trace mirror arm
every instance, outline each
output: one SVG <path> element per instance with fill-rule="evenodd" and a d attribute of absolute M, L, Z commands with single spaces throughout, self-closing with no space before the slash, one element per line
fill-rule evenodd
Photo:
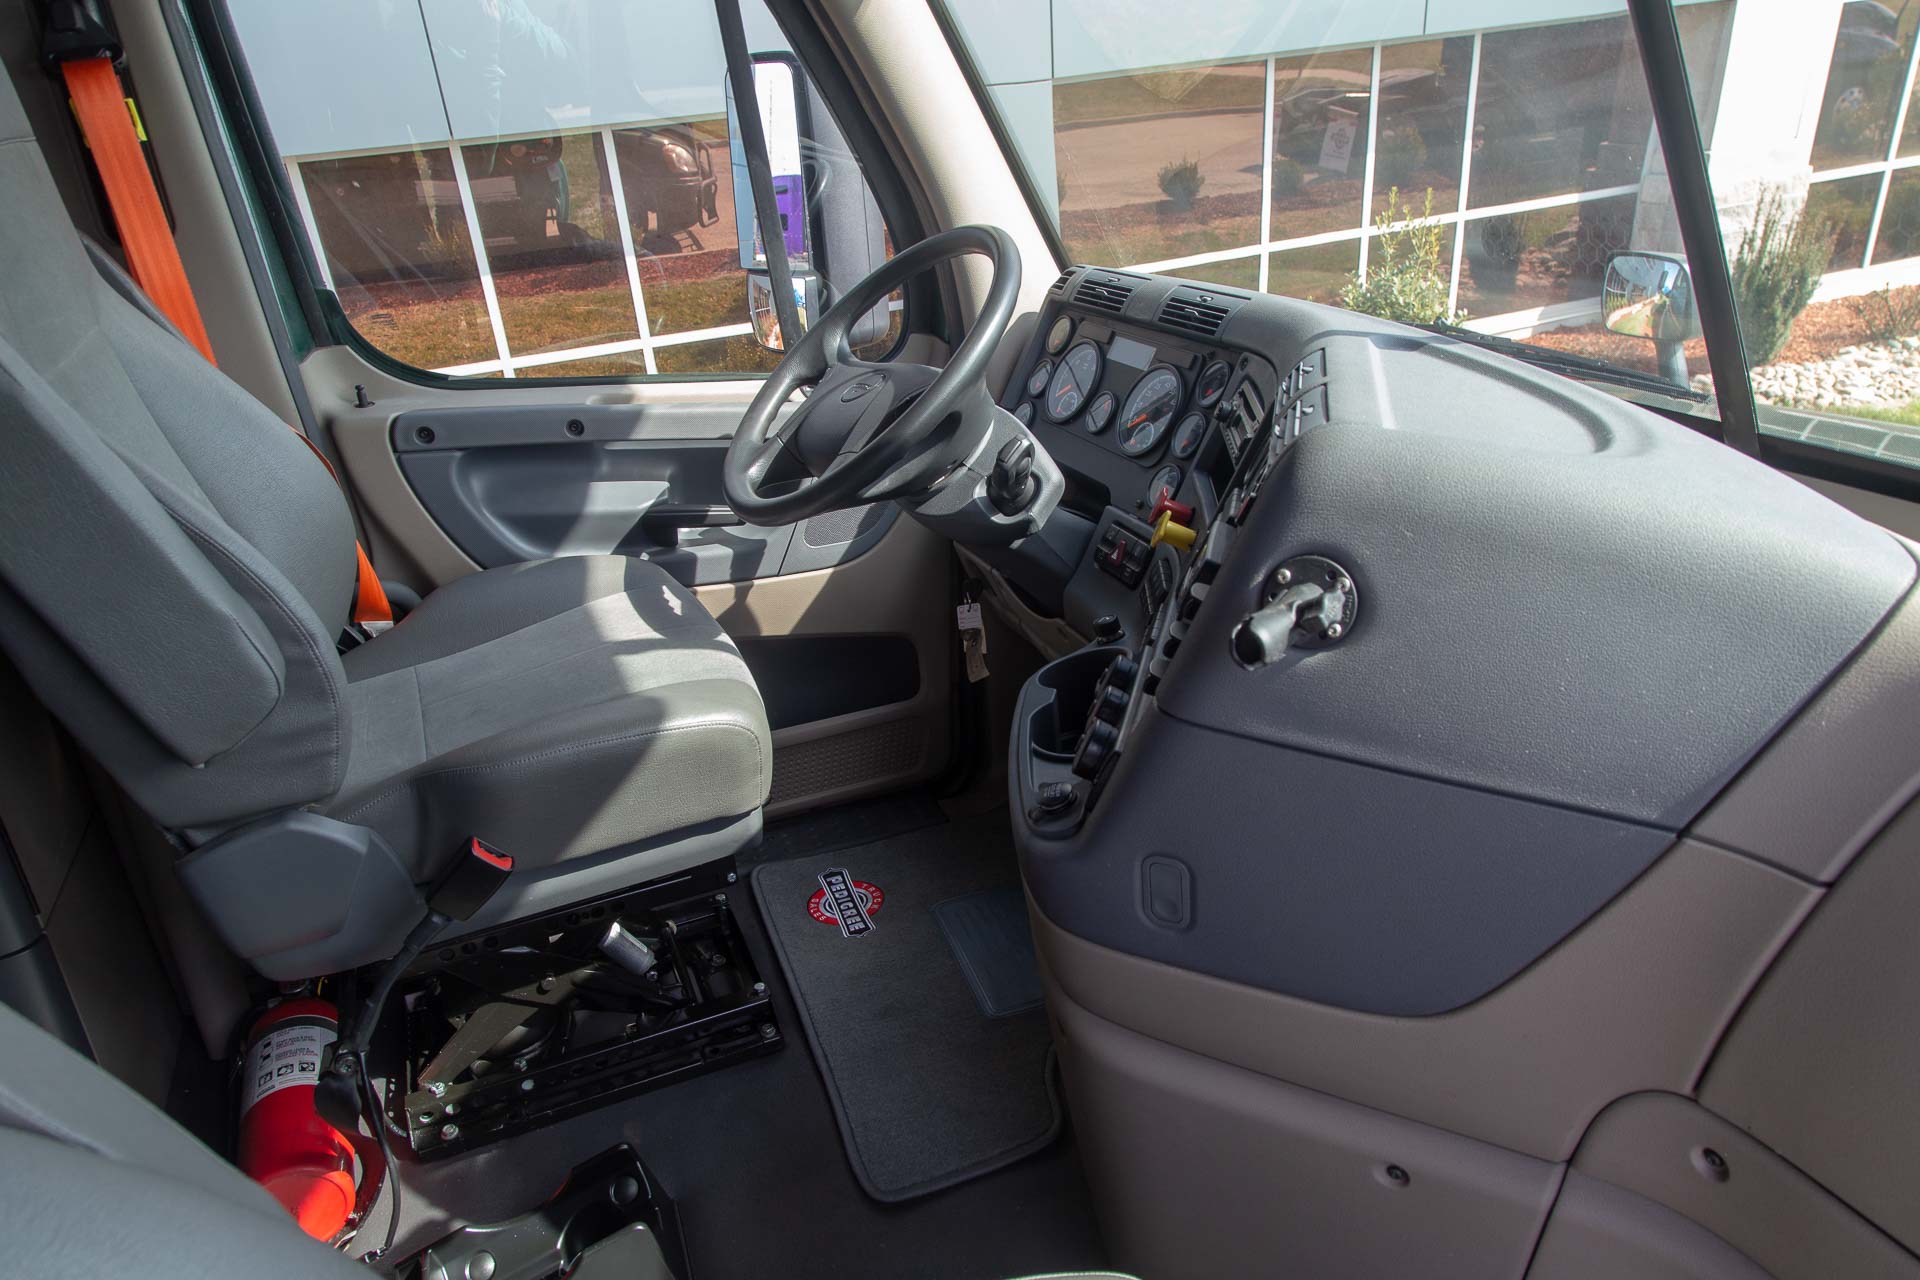
<path fill-rule="evenodd" d="M 774 191 L 769 154 L 751 58 L 747 47 L 739 0 L 714 0 L 729 80 L 736 105 L 736 114 L 755 208 L 755 218 L 766 253 L 775 312 L 786 349 L 796 348 L 804 331 L 794 297 L 793 280 Z"/>

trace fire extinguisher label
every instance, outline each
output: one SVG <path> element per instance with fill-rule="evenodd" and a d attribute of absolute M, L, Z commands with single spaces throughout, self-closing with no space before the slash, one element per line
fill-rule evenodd
<path fill-rule="evenodd" d="M 322 1019 L 295 1018 L 276 1025 L 259 1039 L 248 1052 L 243 1070 L 241 1108 L 242 1115 L 265 1097 L 282 1089 L 297 1086 L 312 1086 L 317 1083 L 323 1050 L 337 1039 L 335 1023 Z"/>

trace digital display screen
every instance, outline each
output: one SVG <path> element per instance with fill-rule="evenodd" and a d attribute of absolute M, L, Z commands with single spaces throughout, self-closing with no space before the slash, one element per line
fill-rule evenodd
<path fill-rule="evenodd" d="M 1107 353 L 1109 361 L 1143 371 L 1153 364 L 1157 353 L 1155 348 L 1144 343 L 1116 334 L 1111 340 Z"/>

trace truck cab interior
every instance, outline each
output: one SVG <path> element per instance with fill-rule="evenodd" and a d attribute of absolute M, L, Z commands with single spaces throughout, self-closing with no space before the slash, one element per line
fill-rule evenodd
<path fill-rule="evenodd" d="M 1920 1035 L 1920 602 L 1920 202 L 1905 184 L 1920 6 L 1740 0 L 1202 6 L 984 0 L 329 0 L 0 0 L 0 1274 L 456 1278 L 825 1276 L 1920 1277 Z"/>

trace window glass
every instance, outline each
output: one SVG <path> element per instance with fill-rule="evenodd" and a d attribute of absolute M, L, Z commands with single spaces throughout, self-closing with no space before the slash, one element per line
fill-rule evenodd
<path fill-rule="evenodd" d="M 718 367 L 765 373 L 772 370 L 779 362 L 779 353 L 770 351 L 760 346 L 748 335 L 658 346 L 654 353 L 659 373 L 695 373 Z"/>
<path fill-rule="evenodd" d="M 1806 206 L 1808 215 L 1827 224 L 1833 230 L 1833 247 L 1827 262 L 1828 269 L 1832 271 L 1862 266 L 1873 216 L 1883 182 L 1881 174 L 1872 174 L 1815 183 L 1809 186 Z"/>
<path fill-rule="evenodd" d="M 507 345 L 517 355 L 539 355 L 568 349 L 638 340 L 639 330 L 615 216 L 600 133 L 586 133 L 468 145 L 460 148 L 490 268 Z"/>
<path fill-rule="evenodd" d="M 1761 431 L 1849 452 L 1920 465 L 1920 185 L 1920 146 L 1906 101 L 1911 97 L 1919 4 L 1914 0 L 1820 0 L 1797 12 L 1798 22 L 1748 23 L 1744 7 L 1736 11 L 1726 91 L 1716 110 L 1720 134 L 1711 162 Z"/>
<path fill-rule="evenodd" d="M 1163 70 L 1058 83 L 1053 88 L 1053 135 L 1062 236 L 1077 261 L 1106 265 L 1156 262 L 1259 241 L 1265 66 L 1262 62 Z"/>
<path fill-rule="evenodd" d="M 375 344 L 404 363 L 430 368 L 490 359 L 495 346 L 470 233 L 458 193 L 450 150 L 440 147 L 315 161 L 298 169 L 299 189 L 317 236 L 322 262 L 348 319 Z"/>
<path fill-rule="evenodd" d="M 1448 39 L 1382 46 L 1379 85 L 1380 114 L 1374 188 L 1375 204 L 1383 203 L 1391 190 L 1398 189 L 1424 208 L 1424 192 L 1433 192 L 1433 207 L 1444 212 L 1458 209 L 1468 94 L 1473 72 L 1473 41 L 1469 36 Z"/>
<path fill-rule="evenodd" d="M 1841 6 L 1820 102 L 1820 111 L 1809 159 L 1815 169 L 1827 169 L 1887 158 L 1903 86 L 1912 36 L 1911 0 L 1858 0 Z M 1823 16 L 1832 19 L 1831 6 L 1823 6 Z"/>
<path fill-rule="evenodd" d="M 1446 318 L 1478 331 L 1604 360 L 1665 380 L 1677 369 L 1649 340 L 1611 334 L 1601 322 L 1601 293 L 1610 256 L 1629 249 L 1684 259 L 1678 224 L 1653 126 L 1650 96 L 1624 4 L 1538 5 L 1515 0 L 1399 5 L 1362 0 L 1224 10 L 1205 0 L 1046 0 L 1050 21 L 1008 23 L 1003 0 L 943 0 L 1012 139 L 1009 160 L 1027 167 L 1041 198 L 1052 203 L 1071 259 L 1342 305 L 1420 324 Z M 1735 0 L 1679 0 L 1678 20 L 1704 137 L 1753 115 L 1751 101 L 1724 101 L 1724 69 L 1737 11 Z M 1687 345 L 1677 407 L 1707 415 L 1717 412 L 1698 339 Z M 1785 104 L 1777 83 L 1744 88 Z M 1858 199 L 1855 190 L 1834 187 L 1828 197 Z M 1851 251 L 1865 254 L 1864 226 Z"/>
<path fill-rule="evenodd" d="M 1459 283 L 1459 305 L 1474 316 L 1548 308 L 1598 296 L 1609 256 L 1631 245 L 1636 198 L 1632 195 L 1477 218 L 1467 222 Z"/>
<path fill-rule="evenodd" d="M 741 228 L 753 225 L 741 158 L 730 129 L 724 63 L 714 11 L 707 0 L 642 5 L 552 0 L 423 0 L 403 7 L 365 0 L 302 7 L 275 0 L 230 0 L 230 10 L 325 276 L 355 331 L 388 356 L 423 369 L 464 376 L 577 377 L 760 373 L 778 361 L 753 341 Z M 760 0 L 744 0 L 749 47 L 798 87 L 766 109 L 793 124 L 774 133 L 776 189 L 793 196 L 789 253 L 812 274 L 811 306 L 822 307 L 881 263 L 892 248 L 855 158 Z M 881 355 L 901 328 L 897 306 L 871 318 L 862 352 Z M 750 238 L 745 257 L 765 264 Z"/>
<path fill-rule="evenodd" d="M 1348 284 L 1358 273 L 1359 247 L 1358 241 L 1340 241 L 1329 244 L 1292 249 L 1270 254 L 1268 261 L 1268 291 L 1324 303 L 1337 303 Z"/>
<path fill-rule="evenodd" d="M 1332 302 L 1419 323 L 1444 314 L 1471 329 L 1598 360 L 1710 398 L 1667 403 L 1710 415 L 1717 404 L 1700 334 L 1656 340 L 1607 330 L 1599 301 L 1610 258 L 1629 251 L 1684 269 L 1683 246 L 1636 43 L 1623 4 L 1539 5 L 1516 0 L 1410 5 L 1333 0 L 1324 5 L 1265 7 L 1243 21 L 1197 0 L 1092 0 L 1049 0 L 1051 26 L 986 21 L 992 0 L 945 0 L 998 101 L 1052 71 L 1082 84 L 1264 76 L 1270 144 L 1234 191 L 1265 190 L 1264 224 L 1251 229 L 1221 208 L 1155 208 L 1153 191 L 1131 195 L 1135 240 L 1081 236 L 1085 192 L 1196 150 L 1181 108 L 1110 112 L 1114 152 L 1097 155 L 1074 139 L 1079 120 L 1023 112 L 1017 154 L 1076 166 L 1056 183 L 1072 252 L 1107 265 L 1177 271 L 1188 277 Z M 1920 466 L 1920 0 L 1674 0 L 1695 108 L 1708 158 L 1762 430 Z M 1250 85 L 1237 94 L 1208 183 L 1225 183 L 1249 144 Z M 1195 108 L 1224 111 L 1220 95 Z"/>
<path fill-rule="evenodd" d="M 1179 278 L 1250 290 L 1257 289 L 1259 285 L 1260 258 L 1256 255 L 1182 268 L 1171 269 L 1163 273 Z"/>
<path fill-rule="evenodd" d="M 1877 265 L 1912 261 L 1920 257 L 1920 169 L 1902 169 L 1891 173 L 1887 186 L 1879 229 L 1873 248 L 1871 261 Z"/>
<path fill-rule="evenodd" d="M 1365 49 L 1274 60 L 1273 69 L 1274 96 L 1271 239 L 1290 239 L 1338 229 L 1354 229 L 1364 224 L 1363 207 L 1371 125 L 1372 50 Z"/>
<path fill-rule="evenodd" d="M 1629 22 L 1621 17 L 1496 32 L 1483 37 L 1475 114 L 1474 161 L 1469 204 L 1478 208 L 1639 183 L 1653 117 Z"/>

